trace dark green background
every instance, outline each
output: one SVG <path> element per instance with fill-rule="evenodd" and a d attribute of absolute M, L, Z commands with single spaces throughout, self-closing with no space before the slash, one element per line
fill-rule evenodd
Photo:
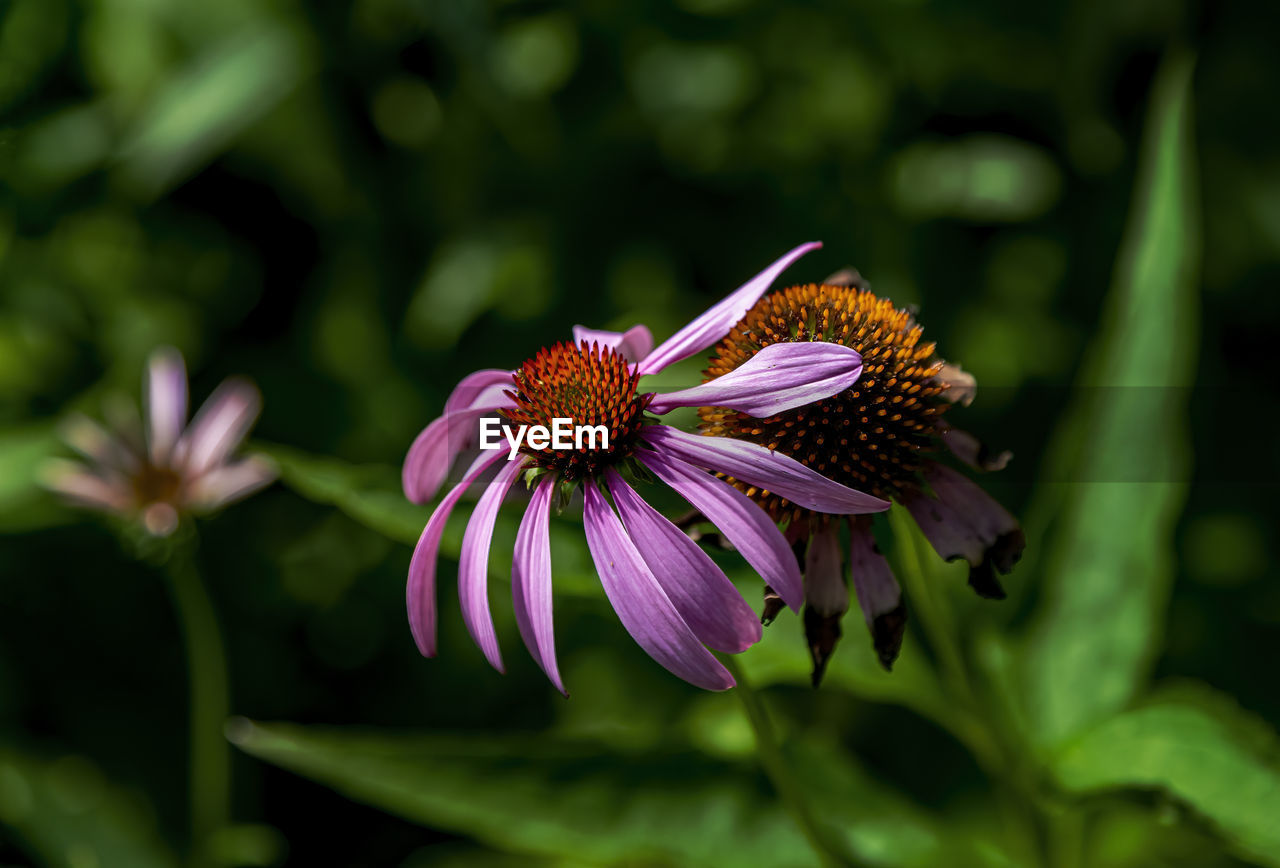
<path fill-rule="evenodd" d="M 1063 796 L 1042 741 L 1018 738 L 1019 704 L 1057 676 L 1034 660 L 1044 634 L 1094 649 L 1103 630 L 1134 639 L 1135 684 L 1175 685 L 1187 707 L 1252 730 L 1280 720 L 1277 661 L 1275 326 L 1280 265 L 1280 117 L 1272 110 L 1280 69 L 1272 29 L 1245 4 L 940 2 L 770 3 L 759 0 L 554 4 L 362 0 L 336 3 L 21 0 L 0 5 L 0 796 L 0 863 L 74 865 L 82 822 L 108 803 L 129 808 L 107 829 L 184 850 L 186 678 L 180 636 L 159 573 L 135 563 L 103 522 L 61 509 L 33 486 L 31 467 L 57 449 L 51 425 L 72 407 L 97 415 L 107 392 L 137 393 L 146 354 L 166 342 L 186 353 L 196 401 L 232 372 L 252 376 L 266 396 L 257 439 L 380 469 L 335 472 L 352 491 L 392 491 L 395 465 L 460 376 L 478 367 L 512 367 L 578 322 L 605 328 L 647 322 L 660 339 L 798 242 L 826 242 L 786 274 L 798 282 L 855 264 L 879 292 L 918 308 L 928 336 L 979 378 L 979 401 L 953 416 L 1017 459 L 989 488 L 1029 522 L 1030 550 L 1003 605 L 972 602 L 954 570 L 935 565 L 980 686 L 1031 661 L 1003 690 L 981 686 L 977 725 L 1011 747 L 1049 807 L 1029 845 L 998 820 L 1002 790 L 914 690 L 937 650 L 909 630 L 898 683 L 884 687 L 856 612 L 822 691 L 812 692 L 795 625 L 765 631 L 778 665 L 759 676 L 801 772 L 857 761 L 867 810 L 912 799 L 932 820 L 948 864 L 1025 864 L 1046 852 L 1066 865 L 1279 864 L 1280 856 L 1221 817 L 1267 816 L 1268 802 L 1231 806 L 1232 776 L 1205 783 L 1225 804 L 1161 779 L 1112 796 Z M 519 762 L 553 738 L 579 745 L 592 787 L 613 798 L 688 799 L 683 826 L 662 824 L 644 839 L 696 842 L 635 859 L 703 865 L 720 810 L 742 801 L 785 825 L 733 696 L 706 696 L 665 673 L 635 648 L 589 580 L 557 597 L 557 636 L 571 701 L 557 695 L 518 645 L 505 586 L 492 592 L 509 674 L 492 673 L 464 634 L 445 566 L 440 660 L 419 659 L 405 623 L 403 590 L 416 511 L 388 518 L 315 488 L 304 453 L 282 484 L 202 524 L 201 562 L 228 636 L 234 711 L 249 718 L 470 734 L 515 765 L 443 761 L 467 750 L 427 741 L 421 768 L 402 768 L 408 793 L 447 789 L 443 806 L 371 794 L 349 781 L 380 778 L 366 769 L 303 770 L 356 796 L 355 801 L 242 753 L 235 757 L 235 817 L 279 829 L 292 865 L 598 863 L 617 858 L 556 830 L 581 814 L 579 766 Z M 1054 505 L 1116 470 L 1052 458 L 1055 440 L 1097 455 L 1187 450 L 1189 463 L 1152 464 L 1141 481 L 1171 489 L 1166 528 L 1131 497 L 1100 538 L 1076 534 Z M 1092 438 L 1064 425 L 1068 408 L 1131 398 L 1094 392 L 1118 346 L 1174 410 L 1162 424 L 1123 421 Z M 1188 138 L 1148 125 L 1163 57 L 1173 70 L 1193 62 Z M 1159 149 L 1180 147 L 1190 194 L 1155 200 L 1171 231 L 1133 220 Z M 1119 553 L 1081 618 L 1050 628 L 1080 550 Z M 45 837 L 12 806 L 44 786 L 68 813 Z M 886 864 L 918 864 L 893 838 L 869 833 L 853 848 Z M 1078 667 L 1084 691 L 1125 667 L 1105 654 Z M 1119 256 L 1127 241 L 1151 244 L 1154 280 Z M 810 864 L 799 838 L 793 850 L 759 849 L 759 864 Z M 1132 283 L 1141 289 L 1137 314 L 1103 315 Z M 840 786 L 812 785 L 815 800 L 861 805 Z M 1251 763 L 1276 775 L 1270 734 Z M 1156 311 L 1193 311 L 1166 332 Z M 1165 350 L 1189 368 L 1164 379 Z M 696 378 L 695 363 L 671 375 L 672 385 Z"/>

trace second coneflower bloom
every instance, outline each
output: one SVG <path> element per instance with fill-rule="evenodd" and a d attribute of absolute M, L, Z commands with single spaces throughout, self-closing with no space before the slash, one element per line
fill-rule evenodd
<path fill-rule="evenodd" d="M 80 413 L 68 418 L 61 427 L 64 440 L 84 457 L 84 462 L 56 460 L 43 469 L 47 486 L 78 505 L 135 521 L 153 537 L 165 537 L 177 529 L 182 516 L 206 513 L 253 493 L 276 479 L 275 466 L 261 455 L 235 456 L 262 408 L 258 388 L 240 378 L 227 379 L 215 390 L 188 425 L 188 383 L 183 357 L 173 348 L 161 348 L 151 354 L 144 382 L 143 417 L 131 405 L 116 403 L 113 424 L 107 429 Z"/>
<path fill-rule="evenodd" d="M 800 571 L 787 541 L 768 516 L 740 492 L 708 471 L 722 473 L 777 493 L 815 513 L 859 514 L 887 509 L 888 502 L 832 481 L 798 461 L 754 443 L 701 437 L 664 425 L 659 418 L 674 408 L 714 404 L 732 408 L 744 418 L 769 417 L 849 389 L 862 370 L 859 352 L 841 345 L 785 344 L 766 350 L 716 382 L 664 395 L 643 391 L 642 378 L 706 349 L 724 336 L 789 264 L 818 244 L 796 248 L 657 347 L 643 326 L 621 334 L 575 329 L 575 340 L 545 348 L 517 369 L 479 371 L 464 379 L 447 402 L 444 414 L 423 431 L 411 448 L 403 470 L 406 496 L 423 503 L 437 492 L 457 454 L 474 445 L 482 416 L 515 430 L 553 429 L 557 420 L 570 422 L 569 430 L 591 429 L 604 436 L 555 443 L 531 433 L 516 446 L 483 451 L 434 511 L 421 536 L 410 565 L 407 600 L 411 629 L 422 654 L 436 654 L 435 562 L 447 518 L 465 491 L 492 467 L 499 469 L 480 497 L 464 535 L 458 571 L 460 605 L 467 630 L 495 669 L 503 666 L 488 600 L 488 561 L 495 522 L 502 500 L 521 477 L 534 489 L 516 535 L 511 592 L 520 633 L 532 656 L 562 693 L 552 629 L 552 577 L 548 524 L 554 500 L 582 487 L 586 540 L 604 589 L 623 626 L 649 655 L 677 676 L 706 689 L 733 687 L 733 677 L 708 649 L 739 653 L 760 638 L 760 622 L 728 578 L 701 548 L 644 500 L 625 477 L 653 475 L 679 493 L 712 522 L 786 603 L 798 611 L 805 597 Z"/>
<path fill-rule="evenodd" d="M 990 455 L 972 435 L 950 426 L 943 417 L 951 403 L 972 401 L 974 379 L 939 357 L 910 313 L 860 286 L 832 283 L 789 287 L 763 297 L 717 346 L 707 372 L 708 386 L 730 376 L 757 357 L 780 346 L 812 344 L 844 346 L 860 352 L 865 367 L 859 380 L 847 389 L 811 403 L 761 419 L 724 405 L 700 408 L 704 434 L 744 440 L 791 457 L 825 477 L 905 506 L 939 555 L 948 560 L 964 558 L 970 566 L 969 583 L 982 597 L 999 598 L 1005 596 L 996 576 L 1009 572 L 1022 553 L 1025 539 L 1016 519 L 967 477 L 934 458 L 945 451 L 974 469 L 997 470 L 1009 460 L 1009 454 Z M 850 544 L 846 570 L 836 517 L 815 511 L 776 488 L 737 476 L 729 480 L 780 523 L 805 564 L 806 605 L 804 619 L 817 684 L 840 635 L 840 621 L 850 602 L 846 575 L 850 576 L 882 665 L 890 667 L 900 648 L 906 618 L 900 589 L 873 536 L 870 516 L 849 516 Z M 766 592 L 766 620 L 778 611 L 777 600 Z"/>

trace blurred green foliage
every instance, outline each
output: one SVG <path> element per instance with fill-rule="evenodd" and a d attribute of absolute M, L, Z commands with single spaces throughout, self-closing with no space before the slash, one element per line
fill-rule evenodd
<path fill-rule="evenodd" d="M 467 639 L 442 565 L 440 660 L 420 660 L 404 623 L 403 585 L 410 547 L 429 512 L 399 498 L 397 462 L 456 381 L 474 368 L 514 365 L 579 322 L 601 328 L 646 322 L 660 339 L 793 244 L 816 237 L 827 244 L 786 276 L 811 281 L 851 264 L 900 305 L 917 305 L 928 336 L 980 379 L 978 403 L 953 415 L 1017 460 L 985 484 L 1026 521 L 1030 545 L 1003 605 L 972 599 L 956 566 L 937 562 L 903 521 L 884 522 L 913 617 L 899 664 L 882 673 L 855 616 L 820 691 L 810 690 L 798 619 L 785 614 L 740 664 L 772 713 L 789 767 L 841 855 L 875 865 L 1280 865 L 1277 648 L 1275 335 L 1280 312 L 1280 120 L 1268 111 L 1280 71 L 1270 32 L 1245 5 L 947 2 L 765 4 L 757 0 L 552 4 L 439 0 L 179 3 L 174 0 L 12 0 L 0 8 L 0 863 L 162 866 L 185 854 L 185 680 L 180 637 L 157 571 L 135 562 L 101 522 L 57 505 L 35 485 L 40 459 L 60 452 L 53 426 L 72 408 L 97 416 L 109 394 L 137 394 L 143 359 L 160 342 L 185 352 L 198 397 L 231 372 L 251 375 L 266 396 L 258 436 L 281 466 L 283 484 L 202 524 L 200 562 L 225 627 L 235 713 L 289 724 L 235 722 L 235 820 L 220 848 L 228 865 L 276 860 L 301 865 L 818 864 L 757 762 L 755 738 L 733 695 L 706 695 L 665 674 L 632 644 L 608 608 L 572 517 L 553 523 L 558 648 L 572 700 L 563 700 L 522 652 L 496 675 Z M 504 514 L 495 536 L 491 594 L 503 646 L 519 647 L 506 587 L 516 519 Z M 716 554 L 751 601 L 760 588 L 735 557 Z M 697 379 L 695 359 L 662 375 L 665 388 Z M 457 553 L 465 514 L 450 522 L 443 552 Z"/>

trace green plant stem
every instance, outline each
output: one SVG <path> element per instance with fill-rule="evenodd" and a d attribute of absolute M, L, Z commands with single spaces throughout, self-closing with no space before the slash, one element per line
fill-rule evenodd
<path fill-rule="evenodd" d="M 836 856 L 842 851 L 833 847 L 814 816 L 799 783 L 795 778 L 783 755 L 767 710 L 759 695 L 750 684 L 736 660 L 727 655 L 720 657 L 738 684 L 734 690 L 741 701 L 755 737 L 759 761 L 779 796 L 824 866 L 853 865 L 845 855 Z"/>
<path fill-rule="evenodd" d="M 223 735 L 224 723 L 228 716 L 228 682 L 224 646 L 213 605 L 196 566 L 193 541 L 178 548 L 168 562 L 171 590 L 184 637 L 188 668 L 190 709 L 189 714 L 190 751 L 189 783 L 193 864 L 206 865 L 211 838 L 229 822 L 229 747 Z"/>

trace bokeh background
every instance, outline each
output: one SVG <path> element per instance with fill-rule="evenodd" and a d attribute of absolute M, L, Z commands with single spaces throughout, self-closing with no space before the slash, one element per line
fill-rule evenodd
<path fill-rule="evenodd" d="M 847 859 L 878 865 L 1280 865 L 1277 514 L 1275 351 L 1280 261 L 1280 117 L 1271 111 L 1280 65 L 1271 31 L 1248 4 L 876 0 L 779 4 L 750 0 L 552 4 L 471 0 L 225 0 L 10 0 L 0 16 L 0 864 L 169 866 L 186 854 L 186 672 L 181 637 L 161 572 L 135 561 L 106 522 L 63 508 L 36 486 L 34 468 L 59 448 L 53 425 L 73 408 L 98 416 L 107 393 L 137 394 L 145 356 L 160 343 L 185 352 L 197 400 L 231 372 L 252 376 L 266 399 L 255 437 L 282 460 L 283 483 L 201 524 L 200 564 L 225 630 L 235 714 L 302 727 L 240 724 L 233 777 L 243 865 L 818 865 L 764 774 L 738 696 L 703 694 L 662 671 L 628 640 L 594 581 L 572 522 L 557 527 L 557 636 L 571 699 L 560 698 L 520 648 L 503 583 L 492 591 L 509 672 L 493 673 L 466 637 L 444 566 L 441 658 L 419 659 L 402 608 L 410 545 L 426 514 L 398 501 L 397 462 L 461 375 L 480 367 L 512 367 L 578 322 L 604 328 L 646 322 L 660 339 L 799 241 L 826 242 L 785 276 L 810 281 L 851 265 L 900 305 L 917 305 L 927 336 L 979 378 L 979 401 L 953 415 L 1016 461 L 987 487 L 1026 521 L 1030 546 L 1001 605 L 973 600 L 956 568 L 922 559 L 968 673 L 959 684 L 938 643 L 912 625 L 895 674 L 880 673 L 856 612 L 821 690 L 812 690 L 796 617 L 785 615 L 742 662 L 771 712 L 791 770 Z M 915 551 L 899 532 L 898 570 Z M 671 381 L 696 382 L 696 360 Z"/>

